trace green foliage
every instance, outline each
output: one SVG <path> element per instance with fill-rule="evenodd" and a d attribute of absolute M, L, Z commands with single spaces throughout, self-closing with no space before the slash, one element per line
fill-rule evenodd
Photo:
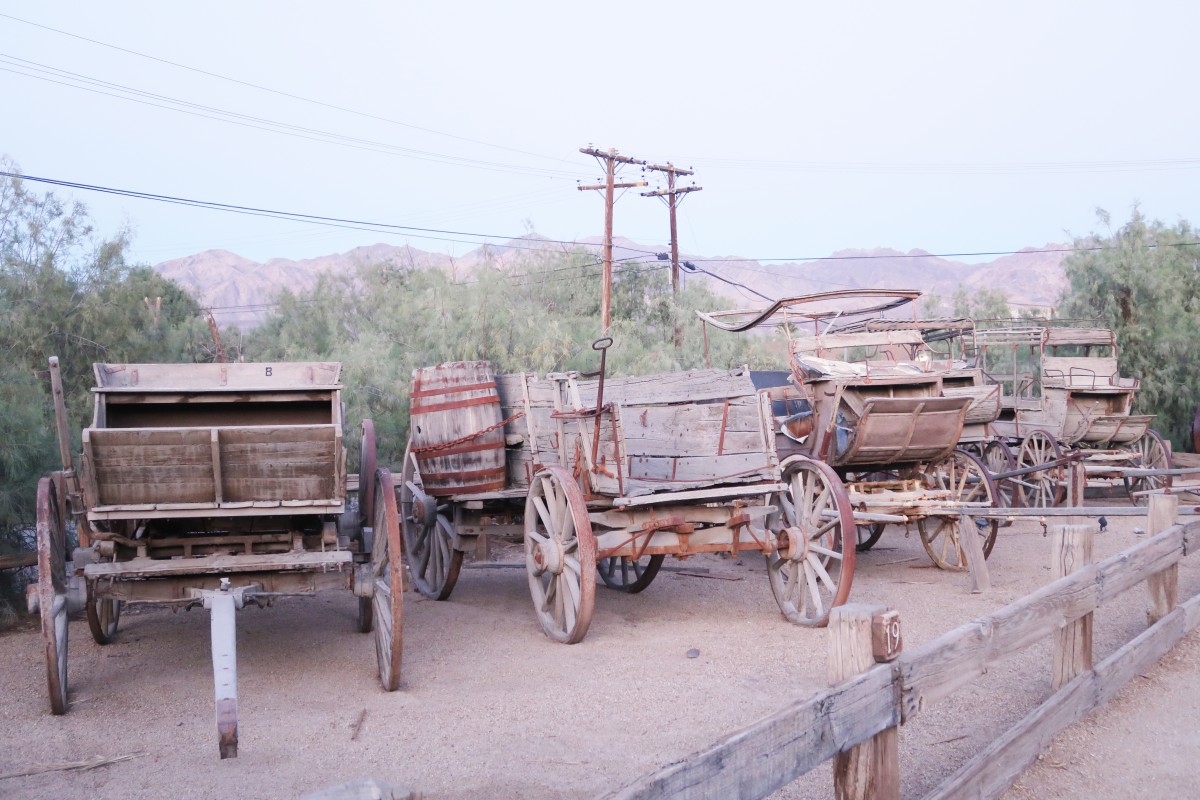
<path fill-rule="evenodd" d="M 1012 313 L 1008 304 L 1007 296 L 1002 290 L 985 288 L 969 294 L 966 288 L 960 285 L 956 290 L 953 299 L 953 316 L 981 320 L 1007 319 L 1011 317 Z"/>
<path fill-rule="evenodd" d="M 78 449 L 80 425 L 91 416 L 92 363 L 96 361 L 132 362 L 189 360 L 207 335 L 197 304 L 179 287 L 146 268 L 126 264 L 127 231 L 108 239 L 96 239 L 85 208 L 80 203 L 64 204 L 51 193 L 40 195 L 28 191 L 20 180 L 0 179 L 0 380 L 0 431 L 5 445 L 0 450 L 0 550 L 20 548 L 32 522 L 37 478 L 60 466 L 48 382 L 36 375 L 46 370 L 50 355 L 59 355 L 70 421 L 72 449 Z M 12 164 L 0 159 L 5 171 L 16 172 Z"/>
<path fill-rule="evenodd" d="M 1189 428 L 1200 396 L 1200 253 L 1197 232 L 1185 220 L 1170 226 L 1144 218 L 1136 208 L 1129 221 L 1117 230 L 1076 239 L 1076 251 L 1064 261 L 1069 285 L 1061 307 L 1062 316 L 1098 319 L 1098 324 L 1116 330 L 1121 372 L 1143 381 L 1135 400 L 1135 413 L 1156 414 L 1155 429 L 1172 440 L 1177 451 L 1190 442 Z M 1108 226 L 1108 215 L 1098 211 L 1101 224 Z"/>
<path fill-rule="evenodd" d="M 337 360 L 343 364 L 342 383 L 347 387 L 347 421 L 373 418 L 379 440 L 381 463 L 399 463 L 407 440 L 408 394 L 413 369 L 456 360 L 489 360 L 499 372 L 595 371 L 600 359 L 590 346 L 600 335 L 601 268 L 592 252 L 574 251 L 528 253 L 502 269 L 485 265 L 460 283 L 442 271 L 412 269 L 391 263 L 373 265 L 347 276 L 326 276 L 304 297 L 285 294 L 275 315 L 247 338 L 247 360 Z M 731 305 L 698 288 L 688 287 L 675 304 L 665 270 L 643 263 L 616 266 L 612 297 L 612 346 L 606 366 L 610 375 L 648 374 L 704 366 L 704 341 L 700 323 L 690 309 L 714 309 Z M 709 332 L 711 365 L 783 367 L 786 348 L 765 337 Z M 674 320 L 680 320 L 682 348 L 673 348 Z"/>

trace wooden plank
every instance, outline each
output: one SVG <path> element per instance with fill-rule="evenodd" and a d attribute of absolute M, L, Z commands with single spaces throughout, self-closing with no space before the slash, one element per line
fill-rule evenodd
<path fill-rule="evenodd" d="M 662 483 L 665 490 L 669 484 L 702 483 L 716 484 L 722 482 L 769 479 L 777 473 L 776 465 L 769 454 L 759 452 L 755 453 L 697 457 L 680 457 L 629 455 L 627 473 L 631 479 Z"/>
<path fill-rule="evenodd" d="M 217 508 L 213 503 L 195 504 L 162 504 L 166 506 L 175 505 L 185 507 L 181 509 L 160 509 L 154 504 L 119 506 L 104 506 L 92 508 L 87 514 L 88 520 L 157 519 L 188 519 L 218 517 L 238 517 L 291 515 L 295 513 L 294 509 L 284 506 L 277 501 L 269 504 L 250 502 L 231 503 L 227 501 Z M 345 502 L 330 499 L 323 502 L 318 500 L 306 507 L 306 514 L 325 514 L 337 516 L 345 512 Z"/>
<path fill-rule="evenodd" d="M 834 796 L 840 800 L 900 800 L 900 786 L 898 743 L 898 728 L 893 726 L 855 746 L 834 755 Z M 829 625 L 830 631 L 828 669 L 829 678 L 835 685 L 869 669 L 875 665 L 872 624 L 876 617 L 881 617 L 886 611 L 884 607 L 859 604 L 847 604 L 831 610 Z"/>
<path fill-rule="evenodd" d="M 1056 690 L 1066 685 L 1079 674 L 1092 668 L 1093 613 L 1088 613 L 1069 623 L 1059 631 L 1056 637 L 1052 671 L 1052 688 Z M 1069 525 L 1056 527 L 1051 544 L 1051 564 L 1052 578 L 1058 580 L 1092 563 L 1093 526 L 1083 525 Z"/>
<path fill-rule="evenodd" d="M 88 483 L 96 489 L 90 500 L 94 506 L 123 505 L 164 502 L 207 502 L 214 498 L 211 438 L 208 429 L 111 429 L 85 431 L 85 450 L 90 466 Z"/>
<path fill-rule="evenodd" d="M 1081 719 L 1094 708 L 1096 688 L 1094 674 L 1089 671 L 1075 679 L 975 757 L 943 784 L 926 796 L 925 800 L 989 800 L 999 797 L 1051 742 L 1055 736 L 1071 724 Z"/>
<path fill-rule="evenodd" d="M 96 391 L 119 391 L 123 390 L 176 392 L 218 390 L 226 388 L 275 390 L 292 388 L 305 389 L 316 387 L 336 388 L 340 377 L 340 364 L 333 362 L 264 362 L 260 363 L 219 363 L 133 364 L 95 364 Z"/>
<path fill-rule="evenodd" d="M 966 624 L 901 656 L 898 662 L 902 675 L 902 705 L 906 722 L 923 709 L 944 698 L 988 671 L 996 662 L 1046 638 L 1071 621 L 1096 608 L 1099 592 L 1096 585 L 1098 570 L 1093 566 L 1051 584 L 992 614 Z"/>
<path fill-rule="evenodd" d="M 771 482 L 752 485 L 701 489 L 697 490 L 680 491 L 635 497 L 616 498 L 613 502 L 614 507 L 625 508 L 676 502 L 709 502 L 738 497 L 770 494 L 785 490 L 787 485 L 777 482 Z"/>
<path fill-rule="evenodd" d="M 1099 705 L 1108 702 L 1135 676 L 1143 674 L 1156 663 L 1200 623 L 1200 594 L 1180 605 L 1173 611 L 1116 651 L 1097 666 Z"/>
<path fill-rule="evenodd" d="M 893 699 L 896 679 L 890 665 L 880 665 L 841 684 L 794 703 L 776 713 L 737 732 L 704 751 L 663 768 L 605 796 L 613 800 L 663 800 L 670 797 L 685 800 L 744 798 L 762 798 L 831 758 L 836 753 L 899 723 L 899 711 Z"/>
<path fill-rule="evenodd" d="M 1184 536 L 1184 556 L 1191 555 L 1200 549 L 1200 519 L 1182 524 Z"/>
<path fill-rule="evenodd" d="M 739 368 L 734 370 L 704 369 L 605 380 L 604 399 L 606 403 L 632 404 L 696 403 L 756 395 L 756 391 L 747 368 Z M 598 383 L 594 381 L 577 381 L 579 400 L 585 408 L 594 408 Z"/>
<path fill-rule="evenodd" d="M 983 751 L 943 784 L 926 796 L 926 800 L 989 800 L 1000 797 L 1062 730 L 1111 700 L 1129 680 L 1153 666 L 1200 622 L 1200 595 L 1188 601 L 1151 628 L 1112 654 L 1092 671 L 1084 672 L 1023 719 L 1020 723 Z"/>
<path fill-rule="evenodd" d="M 173 576 L 178 575 L 300 570 L 334 567 L 351 563 L 353 557 L 350 551 L 328 551 L 251 555 L 212 555 L 199 557 L 161 560 L 145 558 L 125 561 L 92 563 L 85 566 L 84 573 L 87 578 L 110 577 L 120 579 L 135 579 Z"/>
<path fill-rule="evenodd" d="M 1143 582 L 1149 577 L 1178 562 L 1183 554 L 1183 535 L 1181 526 L 1174 526 L 1166 531 L 1098 563 L 1101 589 L 1099 602 L 1103 604 Z"/>

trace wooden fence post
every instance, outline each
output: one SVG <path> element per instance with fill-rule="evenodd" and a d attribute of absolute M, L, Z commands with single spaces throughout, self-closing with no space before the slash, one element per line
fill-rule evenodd
<path fill-rule="evenodd" d="M 891 661 L 899 655 L 901 644 L 899 615 L 882 607 L 859 604 L 848 604 L 833 608 L 830 617 L 829 679 L 836 684 L 868 670 L 878 661 Z M 836 800 L 900 800 L 900 784 L 898 747 L 898 727 L 891 727 L 860 744 L 834 756 L 834 793 Z"/>
<path fill-rule="evenodd" d="M 1178 593 L 1178 561 L 1158 573 L 1149 577 L 1146 582 L 1150 595 L 1152 606 L 1147 612 L 1148 624 L 1153 625 L 1176 608 Z M 1161 533 L 1175 524 L 1179 502 L 1177 495 L 1158 494 L 1149 496 L 1148 523 L 1148 533 L 1152 536 Z"/>
<path fill-rule="evenodd" d="M 1056 691 L 1082 672 L 1093 668 L 1092 649 L 1093 613 L 1087 613 L 1060 630 L 1055 643 L 1052 688 Z M 1052 580 L 1058 580 L 1092 563 L 1093 541 L 1098 527 L 1091 525 L 1066 525 L 1055 528 L 1052 540 Z"/>

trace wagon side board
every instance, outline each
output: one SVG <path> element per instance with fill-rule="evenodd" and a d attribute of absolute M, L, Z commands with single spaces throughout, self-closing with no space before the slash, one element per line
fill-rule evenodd
<path fill-rule="evenodd" d="M 275 508 L 320 507 L 320 513 L 339 513 L 345 502 L 345 454 L 339 425 L 307 425 L 278 427 L 206 428 L 90 429 L 83 432 L 83 458 L 90 519 L 110 518 L 121 512 L 135 513 L 140 518 L 179 516 L 179 511 L 198 512 L 207 510 L 221 513 L 249 508 Z"/>

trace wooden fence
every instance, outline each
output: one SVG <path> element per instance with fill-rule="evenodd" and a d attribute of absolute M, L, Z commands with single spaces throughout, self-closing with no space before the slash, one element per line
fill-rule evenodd
<path fill-rule="evenodd" d="M 1049 637 L 1055 640 L 1053 692 L 1045 701 L 926 796 L 925 800 L 998 798 L 1059 732 L 1109 701 L 1132 677 L 1148 669 L 1200 623 L 1200 594 L 1177 605 L 1178 563 L 1200 547 L 1200 521 L 1174 525 L 1178 501 L 1174 495 L 1152 496 L 1147 527 L 1154 536 L 1101 562 L 1091 563 L 1092 525 L 1065 525 L 1054 530 L 1055 581 L 1022 599 L 882 664 L 899 629 L 875 607 L 852 605 L 836 608 L 831 618 L 830 674 L 837 684 L 749 726 L 706 749 L 605 796 L 611 800 L 700 800 L 751 800 L 769 795 L 827 760 L 834 759 L 835 796 L 841 800 L 899 798 L 898 726 L 979 677 L 1000 661 Z M 1095 610 L 1143 582 L 1149 587 L 1148 629 L 1097 665 L 1092 664 L 1092 618 Z"/>

